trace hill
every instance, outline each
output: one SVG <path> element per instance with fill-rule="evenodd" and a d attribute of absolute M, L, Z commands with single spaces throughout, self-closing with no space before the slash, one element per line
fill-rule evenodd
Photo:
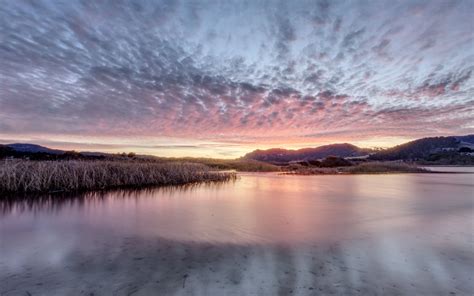
<path fill-rule="evenodd" d="M 15 144 L 10 144 L 4 145 L 12 149 L 17 152 L 32 153 L 39 153 L 58 154 L 63 154 L 66 152 L 61 150 L 52 149 L 42 146 L 34 144 L 22 143 L 13 143 Z"/>
<path fill-rule="evenodd" d="M 336 144 L 326 145 L 314 148 L 306 148 L 295 150 L 290 150 L 278 148 L 263 150 L 256 150 L 245 155 L 242 159 L 249 159 L 271 163 L 277 164 L 286 163 L 293 161 L 315 160 L 324 158 L 329 156 L 346 157 L 356 157 L 368 155 L 373 150 L 360 148 L 354 145 L 346 143 Z"/>
<path fill-rule="evenodd" d="M 111 154 L 97 155 L 90 154 L 86 152 L 82 153 L 77 152 L 73 151 L 65 151 L 46 147 L 34 144 L 20 143 L 13 143 L 15 144 L 0 145 L 0 159 L 5 158 L 16 158 L 20 159 L 41 160 L 88 160 L 105 159 L 107 155 L 113 156 Z"/>
<path fill-rule="evenodd" d="M 474 147 L 474 135 L 470 135 L 466 136 L 433 137 L 419 139 L 410 142 L 377 152 L 371 155 L 369 159 L 373 160 L 390 161 L 394 160 L 417 161 L 439 161 L 444 158 L 449 158 L 453 160 L 462 158 L 468 160 L 473 157 L 465 153 L 460 153 L 464 151 L 467 152 Z"/>
<path fill-rule="evenodd" d="M 266 150 L 256 150 L 245 155 L 242 159 L 248 159 L 281 165 L 291 162 L 315 160 L 333 156 L 345 158 L 354 158 L 366 156 L 368 160 L 381 161 L 405 161 L 416 162 L 424 164 L 445 165 L 474 165 L 474 135 L 467 135 L 465 136 L 431 137 L 411 141 L 391 148 L 376 151 L 374 150 L 361 148 L 347 143 L 327 145 L 313 148 L 307 148 L 295 150 L 290 150 L 279 148 L 274 148 Z"/>

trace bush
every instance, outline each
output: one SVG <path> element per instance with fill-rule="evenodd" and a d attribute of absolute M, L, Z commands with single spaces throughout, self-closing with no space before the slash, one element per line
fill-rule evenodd
<path fill-rule="evenodd" d="M 322 161 L 320 166 L 323 167 L 331 168 L 336 167 L 340 167 L 351 166 L 352 164 L 350 161 L 346 160 L 343 158 L 333 156 L 329 156 Z"/>
<path fill-rule="evenodd" d="M 317 167 L 321 166 L 321 161 L 317 160 L 308 160 L 309 165 L 313 166 L 317 166 Z"/>

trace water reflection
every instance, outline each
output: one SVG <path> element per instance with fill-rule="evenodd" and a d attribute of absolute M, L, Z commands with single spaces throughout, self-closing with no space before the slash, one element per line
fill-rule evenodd
<path fill-rule="evenodd" d="M 427 227 L 432 223 L 437 223 L 442 216 L 471 214 L 472 209 L 473 175 L 450 174 L 432 175 L 414 174 L 373 176 L 369 175 L 351 176 L 285 176 L 273 174 L 260 175 L 245 175 L 237 182 L 214 184 L 198 184 L 175 187 L 152 188 L 140 190 L 120 190 L 69 195 L 45 195 L 1 200 L 0 205 L 1 215 L 0 220 L 14 228 L 21 220 L 46 221 L 54 225 L 68 225 L 72 222 L 80 222 L 80 231 L 102 228 L 114 233 L 138 235 L 144 237 L 159 237 L 176 240 L 230 243 L 290 243 L 321 242 L 370 236 L 379 231 L 392 231 L 406 227 L 414 228 Z M 416 223 L 412 220 L 427 221 L 424 223 Z"/>
<path fill-rule="evenodd" d="M 159 291 L 165 295 L 247 295 L 251 294 L 278 295 L 311 295 L 318 291 L 324 294 L 355 295 L 448 295 L 452 293 L 467 295 L 474 290 L 472 275 L 474 263 L 474 184 L 472 174 L 413 174 L 362 176 L 285 176 L 273 174 L 246 174 L 235 182 L 131 191 L 113 191 L 67 196 L 45 196 L 38 198 L 9 199 L 0 201 L 0 294 L 10 295 L 27 294 L 70 295 L 81 294 L 148 295 Z"/>
<path fill-rule="evenodd" d="M 154 187 L 150 187 L 139 189 L 129 188 L 87 192 L 65 193 L 59 192 L 47 194 L 33 194 L 11 195 L 2 196 L 0 200 L 0 214 L 3 216 L 25 212 L 52 212 L 61 210 L 64 207 L 81 207 L 86 203 L 95 203 L 103 201 L 109 198 L 120 199 L 138 199 L 145 195 L 158 195 L 162 194 L 175 195 L 188 191 L 204 187 L 220 188 L 225 182 L 215 182 L 213 183 L 194 183 L 182 185 Z M 226 181 L 229 182 L 236 182 L 236 180 Z"/>

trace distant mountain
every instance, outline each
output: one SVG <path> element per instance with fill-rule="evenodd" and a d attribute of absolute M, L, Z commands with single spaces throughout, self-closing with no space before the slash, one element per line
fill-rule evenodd
<path fill-rule="evenodd" d="M 375 160 L 429 160 L 436 156 L 452 156 L 452 154 L 457 154 L 461 147 L 474 148 L 474 135 L 469 135 L 465 136 L 434 137 L 432 137 L 419 139 L 387 149 L 383 150 L 371 155 L 369 158 Z"/>
<path fill-rule="evenodd" d="M 342 144 L 334 144 L 322 146 L 314 148 L 306 148 L 295 150 L 290 150 L 278 148 L 263 150 L 256 150 L 247 154 L 242 158 L 249 159 L 271 163 L 286 163 L 292 161 L 315 160 L 324 158 L 329 156 L 346 157 L 355 157 L 367 155 L 373 150 L 360 148 L 351 144 L 344 143 Z"/>
<path fill-rule="evenodd" d="M 13 144 L 6 144 L 4 145 L 0 144 L 0 159 L 7 158 L 14 158 L 36 160 L 102 160 L 106 159 L 110 160 L 128 158 L 155 159 L 155 156 L 137 155 L 134 153 L 119 153 L 115 154 L 100 152 L 86 151 L 82 152 L 53 149 L 39 145 L 26 143 L 15 143 Z"/>
<path fill-rule="evenodd" d="M 14 144 L 10 144 L 4 145 L 8 147 L 9 147 L 15 151 L 17 152 L 30 153 L 38 153 L 57 154 L 63 154 L 66 152 L 61 150 L 52 149 L 42 146 L 34 144 L 22 143 L 15 143 Z"/>
<path fill-rule="evenodd" d="M 34 144 L 22 143 L 16 143 L 12 144 L 0 145 L 0 159 L 8 157 L 19 158 L 23 158 L 33 160 L 59 160 L 82 159 L 103 159 L 109 154 L 94 152 L 83 152 L 68 151 L 53 149 L 46 147 Z"/>
<path fill-rule="evenodd" d="M 470 164 L 474 163 L 474 155 L 464 152 L 474 150 L 474 135 L 460 136 L 434 137 L 418 139 L 401 145 L 379 151 L 361 148 L 347 143 L 327 145 L 314 148 L 307 148 L 296 150 L 291 150 L 276 148 L 265 150 L 256 150 L 245 155 L 243 158 L 266 162 L 276 164 L 282 164 L 294 161 L 305 161 L 325 158 L 329 156 L 335 156 L 345 158 L 367 156 L 369 160 L 391 161 L 395 160 L 412 161 L 417 161 L 435 164 Z"/>
<path fill-rule="evenodd" d="M 378 151 L 358 147 L 347 143 L 327 145 L 313 148 L 307 148 L 292 150 L 277 148 L 265 150 L 256 150 L 245 155 L 242 159 L 259 161 L 274 164 L 279 164 L 283 165 L 293 161 L 309 161 L 322 159 L 332 156 L 349 159 L 354 158 L 367 158 L 368 160 L 387 161 L 399 160 L 406 161 L 414 161 L 425 164 L 454 165 L 474 165 L 474 134 L 464 136 L 456 136 L 423 138 L 390 148 Z M 113 159 L 124 158 L 157 159 L 153 156 L 139 155 L 132 153 L 111 154 L 99 152 L 81 152 L 57 150 L 38 145 L 25 143 L 13 143 L 15 144 L 0 145 L 0 159 L 9 157 L 36 160 L 92 159 Z"/>
<path fill-rule="evenodd" d="M 77 153 L 86 157 L 90 156 L 91 157 L 103 157 L 110 156 L 110 153 L 100 152 L 92 152 L 88 151 L 80 152 L 67 151 L 63 150 L 53 149 L 39 145 L 34 144 L 22 143 L 16 143 L 12 144 L 3 145 L 10 148 L 17 152 L 26 153 L 41 153 L 57 155 Z"/>

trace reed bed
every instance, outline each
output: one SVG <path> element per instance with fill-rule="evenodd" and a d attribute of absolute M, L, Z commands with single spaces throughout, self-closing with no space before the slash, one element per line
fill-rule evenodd
<path fill-rule="evenodd" d="M 230 172 L 217 172 L 202 164 L 186 163 L 156 163 L 133 161 L 33 161 L 18 160 L 20 161 L 5 161 L 0 163 L 0 192 L 4 193 L 29 192 L 64 192 L 107 189 L 125 187 L 141 187 L 188 184 L 200 182 L 223 181 L 234 180 L 237 174 Z"/>
<path fill-rule="evenodd" d="M 389 162 L 368 162 L 366 163 L 362 163 L 355 166 L 344 168 L 348 173 L 359 174 L 367 174 L 388 173 L 429 173 L 430 171 L 412 164 L 405 163 Z"/>

